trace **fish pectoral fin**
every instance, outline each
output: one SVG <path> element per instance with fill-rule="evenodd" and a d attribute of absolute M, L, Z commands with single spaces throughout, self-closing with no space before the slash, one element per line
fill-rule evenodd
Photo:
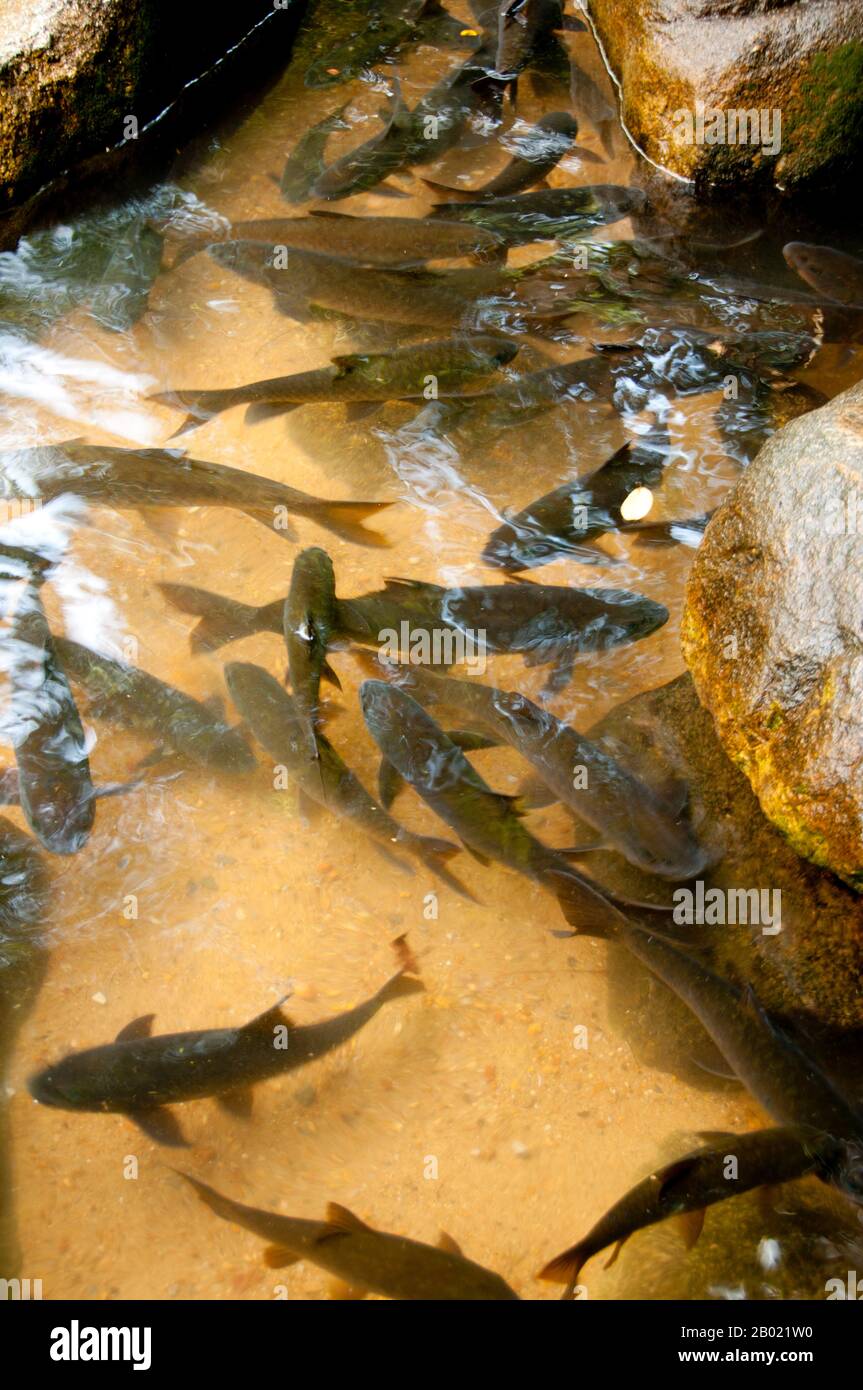
<path fill-rule="evenodd" d="M 341 691 L 342 687 L 340 678 L 330 665 L 326 660 L 322 663 L 321 670 L 321 677 Z"/>
<path fill-rule="evenodd" d="M 253 1103 L 253 1088 L 249 1086 L 241 1086 L 222 1093 L 215 1097 L 217 1104 L 230 1114 L 238 1118 L 249 1119 L 252 1113 Z M 282 1016 L 280 1012 L 280 1021 Z"/>
<path fill-rule="evenodd" d="M 385 810 L 389 811 L 397 795 L 403 788 L 405 784 L 401 775 L 388 759 L 382 758 L 378 773 L 378 794 L 381 805 Z"/>
<path fill-rule="evenodd" d="M 622 1237 L 615 1245 L 611 1255 L 603 1267 L 608 1270 L 615 1264 L 624 1245 L 629 1237 Z"/>
<path fill-rule="evenodd" d="M 361 1232 L 369 1232 L 374 1230 L 347 1208 L 337 1203 L 331 1202 L 327 1204 L 325 1218 L 329 1229 L 321 1238 L 326 1239 L 335 1234 L 345 1234 Z"/>
<path fill-rule="evenodd" d="M 441 1231 L 437 1243 L 436 1241 L 437 1248 L 451 1254 L 463 1257 L 463 1253 L 462 1249 L 456 1240 L 445 1231 Z"/>
<path fill-rule="evenodd" d="M 156 1107 L 149 1109 L 122 1112 L 150 1138 L 155 1142 L 167 1147 L 192 1147 L 184 1136 L 178 1121 L 173 1113 L 165 1107 Z"/>
<path fill-rule="evenodd" d="M 699 1239 L 704 1224 L 706 1211 L 703 1207 L 693 1211 L 677 1213 L 673 1219 L 679 1229 L 685 1244 L 685 1248 L 689 1250 L 693 1248 Z"/>
<path fill-rule="evenodd" d="M 289 993 L 284 995 L 271 1007 L 245 1024 L 240 1031 L 247 1035 L 258 1033 L 266 1035 L 271 1033 L 276 1026 L 294 1027 L 293 1022 L 283 1013 L 282 1006 L 290 996 Z"/>
<path fill-rule="evenodd" d="M 462 843 L 467 852 L 484 867 L 489 867 L 491 863 L 490 858 L 474 848 L 462 839 Z"/>
<path fill-rule="evenodd" d="M 303 1257 L 286 1248 L 272 1243 L 264 1249 L 263 1256 L 265 1265 L 269 1268 L 284 1268 L 300 1262 Z"/>
<path fill-rule="evenodd" d="M 115 1042 L 136 1040 L 150 1037 L 152 1033 L 152 1025 L 156 1014 L 151 1013 L 136 1018 L 123 1027 L 116 1036 Z"/>

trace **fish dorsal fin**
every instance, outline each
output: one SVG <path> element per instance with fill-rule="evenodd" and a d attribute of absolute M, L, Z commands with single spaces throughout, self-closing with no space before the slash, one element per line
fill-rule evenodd
<path fill-rule="evenodd" d="M 152 1025 L 156 1014 L 147 1014 L 134 1019 L 118 1032 L 115 1042 L 139 1040 L 150 1037 L 152 1033 Z"/>
<path fill-rule="evenodd" d="M 662 1200 L 668 1196 L 670 1190 L 676 1182 L 685 1178 L 698 1164 L 698 1156 L 686 1156 L 669 1164 L 655 1175 L 659 1185 L 658 1198 Z"/>
<path fill-rule="evenodd" d="M 269 1034 L 275 1026 L 280 1026 L 294 1027 L 293 1023 L 282 1011 L 282 1006 L 290 996 L 288 992 L 277 1003 L 245 1024 L 241 1031 L 246 1034 L 253 1033 Z"/>
<path fill-rule="evenodd" d="M 441 1231 L 437 1243 L 437 1248 L 450 1254 L 458 1256 L 463 1256 L 463 1252 L 457 1241 L 445 1231 Z"/>
<path fill-rule="evenodd" d="M 352 1212 L 341 1204 L 330 1202 L 326 1208 L 326 1222 L 335 1231 L 343 1233 L 367 1232 L 373 1230 Z"/>
<path fill-rule="evenodd" d="M 416 579 L 397 577 L 386 577 L 384 583 L 386 591 L 412 590 L 419 591 L 423 590 L 444 593 L 445 589 L 441 586 Z"/>

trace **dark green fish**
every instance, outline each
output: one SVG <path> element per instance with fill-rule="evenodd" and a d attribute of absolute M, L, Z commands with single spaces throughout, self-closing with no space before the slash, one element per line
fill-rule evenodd
<path fill-rule="evenodd" d="M 481 322 L 482 306 L 474 302 L 478 296 L 498 294 L 509 284 L 505 272 L 492 267 L 446 271 L 390 270 L 363 267 L 360 263 L 308 251 L 288 251 L 286 266 L 274 264 L 274 248 L 264 243 L 245 241 L 211 245 L 208 253 L 221 264 L 254 283 L 263 285 L 273 293 L 278 311 L 301 322 L 308 322 L 324 309 L 358 319 L 449 329 Z"/>
<path fill-rule="evenodd" d="M 487 49 L 480 48 L 460 66 L 448 74 L 422 97 L 414 109 L 404 157 L 405 165 L 412 167 L 434 162 L 458 144 L 469 117 L 483 115 L 487 138 L 500 123 L 504 84 L 490 75 L 491 55 Z"/>
<path fill-rule="evenodd" d="M 586 26 L 582 22 L 571 19 L 565 21 L 561 0 L 501 0 L 498 13 L 498 28 L 494 75 L 502 80 L 514 81 L 556 30 L 566 27 L 575 30 L 584 30 Z"/>
<path fill-rule="evenodd" d="M 736 1076 L 779 1125 L 804 1126 L 858 1144 L 863 1143 L 863 1115 L 857 1102 L 844 1094 L 809 1053 L 805 1040 L 785 1021 L 768 1014 L 761 1006 L 750 987 L 742 988 L 722 977 L 685 948 L 660 935 L 636 915 L 618 916 L 597 924 L 595 933 L 619 941 L 683 1000 L 703 1026 Z M 576 931 L 594 932 L 594 928 L 580 926 L 578 912 L 571 913 L 571 924 Z M 565 899 L 560 899 L 565 916 L 570 912 Z"/>
<path fill-rule="evenodd" d="M 494 860 L 552 890 L 566 906 L 566 920 L 580 920 L 601 933 L 609 929 L 608 918 L 620 917 L 620 911 L 588 881 L 568 864 L 563 855 L 541 843 L 526 829 L 514 797 L 493 791 L 477 773 L 463 753 L 410 695 L 400 688 L 380 681 L 366 680 L 360 688 L 360 701 L 367 727 L 386 758 L 444 822 L 455 830 L 467 850 L 485 866 Z"/>
<path fill-rule="evenodd" d="M 558 677 L 568 680 L 578 652 L 601 650 L 646 636 L 668 620 L 668 609 L 641 595 L 616 589 L 575 589 L 570 587 L 519 583 L 449 589 L 415 580 L 390 578 L 383 590 L 336 602 L 336 630 L 339 635 L 366 646 L 410 647 L 412 642 L 439 647 L 439 666 L 453 665 L 459 658 L 457 636 L 476 635 L 475 645 L 489 652 L 523 652 L 528 666 L 554 663 Z M 282 633 L 283 599 L 256 607 L 185 585 L 159 584 L 159 588 L 172 605 L 201 619 L 190 637 L 192 650 L 199 653 L 260 632 Z M 407 624 L 407 643 L 401 639 Z"/>
<path fill-rule="evenodd" d="M 323 734 L 316 730 L 316 755 L 309 753 L 306 729 L 296 705 L 276 679 L 252 663 L 229 663 L 224 672 L 231 697 L 258 742 L 299 788 L 303 807 L 312 802 L 353 823 L 368 836 L 390 862 L 404 868 L 403 862 L 392 850 L 401 848 L 410 853 L 457 892 L 469 896 L 443 865 L 458 851 L 458 847 L 440 839 L 416 835 L 397 824 L 365 789 Z"/>
<path fill-rule="evenodd" d="M 599 135 L 607 155 L 611 158 L 614 154 L 614 133 L 618 126 L 617 113 L 613 105 L 593 78 L 576 60 L 570 62 L 570 97 L 572 108 L 577 115 L 586 119 Z"/>
<path fill-rule="evenodd" d="M 354 1291 L 379 1294 L 395 1300 L 470 1301 L 514 1300 L 518 1297 L 498 1275 L 467 1259 L 452 1239 L 444 1235 L 436 1247 L 372 1228 L 337 1203 L 328 1203 L 325 1222 L 289 1217 L 239 1204 L 187 1174 L 181 1174 L 215 1215 L 270 1242 L 264 1258 L 270 1268 L 283 1268 L 306 1259 L 340 1279 Z"/>
<path fill-rule="evenodd" d="M 327 652 L 335 630 L 335 578 L 332 562 L 328 554 L 318 547 L 304 550 L 295 560 L 289 593 L 284 606 L 283 627 L 288 656 L 288 668 L 295 706 L 306 733 L 306 746 L 311 757 L 318 758 L 315 731 L 319 722 L 319 689 L 322 676 L 340 689 L 340 681 L 327 660 Z"/>
<path fill-rule="evenodd" d="M 790 242 L 783 247 L 783 255 L 786 262 L 801 278 L 819 294 L 838 304 L 863 310 L 863 260 L 857 257 L 826 246 L 796 242 Z"/>
<path fill-rule="evenodd" d="M 305 516 L 334 533 L 360 544 L 384 546 L 383 538 L 363 526 L 364 519 L 392 503 L 326 501 L 308 495 L 279 482 L 246 471 L 187 457 L 182 450 L 130 449 L 88 444 L 75 440 L 63 443 L 0 453 L 0 488 L 6 497 L 49 499 L 71 493 L 97 505 L 137 508 L 191 506 L 229 506 L 243 512 L 290 540 L 294 537 L 287 520 L 291 512 Z"/>
<path fill-rule="evenodd" d="M 238 404 L 247 404 L 247 422 L 296 409 L 304 404 L 333 402 L 359 408 L 388 401 L 426 398 L 431 382 L 438 398 L 476 393 L 486 388 L 492 375 L 515 356 L 519 346 L 511 341 L 486 335 L 476 335 L 408 346 L 386 353 L 358 353 L 336 356 L 328 367 L 230 388 L 211 390 L 172 390 L 151 395 L 149 399 L 190 412 L 174 436 L 180 435 L 217 414 Z"/>
<path fill-rule="evenodd" d="M 8 642 L 11 654 L 11 736 L 15 747 L 20 805 L 28 824 L 45 848 L 56 854 L 72 854 L 81 849 L 89 837 L 95 819 L 95 794 L 90 774 L 85 735 L 78 712 L 36 589 L 28 586 L 19 605 Z"/>
<path fill-rule="evenodd" d="M 357 216 L 330 210 L 315 210 L 305 217 L 240 221 L 225 227 L 223 236 L 209 234 L 186 241 L 174 259 L 173 269 L 208 246 L 230 239 L 256 241 L 297 250 L 309 250 L 350 260 L 358 264 L 390 268 L 423 266 L 428 261 L 468 257 L 481 263 L 503 261 L 506 257 L 506 247 L 500 238 L 482 228 L 427 218 Z"/>
<path fill-rule="evenodd" d="M 344 113 L 347 108 L 347 103 L 314 126 L 303 136 L 287 159 L 279 184 L 282 196 L 290 205 L 310 201 L 313 196 L 311 190 L 323 167 L 325 148 L 330 135 L 337 129 L 349 127 L 344 118 Z"/>
<path fill-rule="evenodd" d="M 450 187 L 424 179 L 423 182 L 437 194 L 444 194 L 456 201 L 487 200 L 515 195 L 536 184 L 542 182 L 571 148 L 578 132 L 578 122 L 567 112 L 554 112 L 545 116 L 519 141 L 518 151 L 502 171 L 479 189 L 471 190 Z"/>
<path fill-rule="evenodd" d="M 310 195 L 312 199 L 337 200 L 374 187 L 403 165 L 412 129 L 412 116 L 402 97 L 400 85 L 396 78 L 390 112 L 383 131 L 341 156 L 321 171 L 311 188 Z"/>
<path fill-rule="evenodd" d="M 586 544 L 607 531 L 617 529 L 622 521 L 620 510 L 627 497 L 638 487 L 653 488 L 661 480 L 670 445 L 665 431 L 654 431 L 653 436 L 636 442 L 628 441 L 601 467 L 585 477 L 561 485 L 509 518 L 492 533 L 483 553 L 483 560 L 488 564 L 515 572 L 545 564 L 561 555 L 570 555 L 585 563 L 603 559 L 602 553 L 585 549 Z"/>
<path fill-rule="evenodd" d="M 500 236 L 511 246 L 538 240 L 565 239 L 578 236 L 592 227 L 612 223 L 644 209 L 647 197 L 640 189 L 615 185 L 590 185 L 571 188 L 550 189 L 495 200 L 491 203 L 435 204 L 432 211 L 437 218 L 450 218 L 484 227 Z"/>
<path fill-rule="evenodd" d="M 41 1104 L 68 1110 L 125 1114 L 157 1142 L 172 1146 L 187 1146 L 178 1121 L 166 1106 L 216 1096 L 230 1111 L 249 1113 L 251 1086 L 320 1058 L 352 1037 L 389 1001 L 422 992 L 423 983 L 406 975 L 417 968 L 403 938 L 394 943 L 401 967 L 374 995 L 354 1008 L 320 1023 L 298 1027 L 282 1012 L 283 999 L 242 1027 L 199 1030 L 151 1037 L 153 1014 L 136 1019 L 121 1030 L 114 1042 L 70 1054 L 29 1079 L 30 1094 Z"/>
<path fill-rule="evenodd" d="M 492 734 L 495 742 L 507 743 L 532 765 L 544 785 L 575 815 L 598 832 L 604 844 L 616 849 L 631 863 L 649 873 L 679 881 L 689 879 L 703 869 L 708 858 L 681 817 L 648 786 L 596 744 L 518 692 L 506 692 L 476 682 L 446 678 L 419 667 L 384 667 L 384 674 L 413 695 L 422 705 Z"/>
<path fill-rule="evenodd" d="M 613 1264 L 626 1240 L 636 1231 L 674 1216 L 689 1216 L 687 1245 L 693 1245 L 699 1234 L 707 1207 L 759 1187 L 776 1185 L 812 1174 L 831 1181 L 846 1156 L 847 1146 L 832 1137 L 803 1127 L 780 1127 L 743 1134 L 706 1135 L 706 1145 L 662 1167 L 634 1187 L 609 1210 L 584 1238 L 545 1265 L 536 1278 L 568 1285 L 562 1298 L 571 1298 L 584 1263 L 613 1243 L 616 1247 L 605 1268 Z M 729 1158 L 736 1160 L 733 1176 L 729 1176 Z"/>
<path fill-rule="evenodd" d="M 155 738 L 158 749 L 164 747 L 201 765 L 221 771 L 248 772 L 255 766 L 254 759 L 240 731 L 229 727 L 213 709 L 142 670 L 118 662 L 66 638 L 55 638 L 54 644 L 58 661 L 73 682 L 84 690 L 90 700 L 88 714 L 123 728 Z"/>

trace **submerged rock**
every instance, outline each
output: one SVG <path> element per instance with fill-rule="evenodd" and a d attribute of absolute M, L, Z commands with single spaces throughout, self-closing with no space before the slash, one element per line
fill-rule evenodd
<path fill-rule="evenodd" d="M 748 777 L 766 815 L 779 827 L 799 854 L 833 870 L 858 891 L 863 889 L 863 464 L 863 382 L 820 409 L 794 421 L 769 440 L 710 525 L 691 571 L 682 631 L 684 652 L 702 702 L 712 714 L 726 752 Z"/>
<path fill-rule="evenodd" d="M 247 81 L 286 56 L 285 38 L 291 36 L 303 9 L 303 1 L 246 0 L 246 4 L 209 7 L 201 23 L 178 23 L 176 11 L 149 0 L 130 5 L 118 0 L 32 0 L 26 4 L 4 4 L 0 52 L 0 235 L 11 244 L 31 215 L 10 216 L 10 211 L 41 195 L 45 185 L 59 179 L 68 187 L 120 165 L 125 157 L 137 157 L 149 126 L 165 140 L 177 137 L 180 124 L 212 120 L 215 96 L 233 100 L 243 85 L 237 77 L 245 65 Z"/>
<path fill-rule="evenodd" d="M 705 185 L 763 184 L 789 189 L 839 180 L 863 154 L 863 9 L 844 0 L 589 0 L 588 7 L 613 69 L 622 84 L 625 124 L 649 157 L 675 173 Z M 741 124 L 740 114 L 759 115 L 758 140 L 752 140 L 752 123 Z"/>

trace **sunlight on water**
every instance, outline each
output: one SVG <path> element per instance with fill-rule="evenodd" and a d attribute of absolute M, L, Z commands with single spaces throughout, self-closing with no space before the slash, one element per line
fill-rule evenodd
<path fill-rule="evenodd" d="M 441 1228 L 524 1298 L 557 1298 L 561 1286 L 535 1281 L 536 1271 L 654 1166 L 691 1147 L 693 1130 L 750 1130 L 764 1117 L 744 1090 L 651 1066 L 632 1044 L 632 1012 L 609 1003 L 605 943 L 552 936 L 566 926 L 552 896 L 523 876 L 461 854 L 452 867 L 477 900 L 458 897 L 414 858 L 394 866 L 350 822 L 308 811 L 294 788 L 274 789 L 272 759 L 256 745 L 257 769 L 241 777 L 166 758 L 141 769 L 159 738 L 101 717 L 82 695 L 79 703 L 94 786 L 135 783 L 125 794 L 99 797 L 92 835 L 75 856 L 47 855 L 49 902 L 30 928 L 30 981 L 42 981 L 15 1028 L 7 1075 L 14 1221 L 7 1222 L 5 1252 L 53 1298 L 272 1298 L 278 1284 L 299 1300 L 328 1296 L 330 1277 L 308 1261 L 279 1272 L 263 1265 L 259 1240 L 211 1217 L 170 1170 L 179 1166 L 248 1205 L 316 1219 L 336 1200 L 377 1226 L 434 1243 Z M 491 532 L 530 503 L 662 425 L 669 435 L 661 480 L 631 494 L 625 517 L 685 521 L 714 510 L 775 422 L 772 402 L 722 422 L 722 381 L 695 395 L 667 388 L 673 346 L 657 342 L 652 383 L 627 380 L 537 411 L 496 401 L 394 400 L 361 420 L 331 402 L 246 424 L 242 405 L 218 414 L 167 447 L 286 483 L 317 498 L 392 501 L 367 524 L 390 548 L 362 547 L 295 515 L 296 542 L 227 507 L 113 509 L 65 495 L 28 514 L 5 511 L 0 543 L 63 557 L 41 593 L 52 631 L 146 671 L 237 719 L 222 676 L 225 661 L 257 662 L 281 681 L 287 660 L 279 637 L 264 631 L 213 654 L 190 653 L 191 618 L 165 600 L 158 583 L 186 583 L 257 606 L 285 597 L 299 548 L 322 545 L 332 557 L 339 599 L 377 590 L 392 576 L 456 587 L 512 582 L 481 557 Z M 305 214 L 278 191 L 285 159 L 307 130 L 347 103 L 327 146 L 328 161 L 379 131 L 396 74 L 410 108 L 468 55 L 465 47 L 406 45 L 397 64 L 331 88 L 306 87 L 303 75 L 322 45 L 303 30 L 290 66 L 244 121 L 147 196 L 26 237 L 17 252 L 0 255 L 2 466 L 18 497 L 38 496 L 25 450 L 74 438 L 115 447 L 164 447 L 183 415 L 147 398 L 160 391 L 223 388 L 325 366 L 338 353 L 381 351 L 457 332 L 319 310 L 300 323 L 279 310 L 275 295 L 204 252 L 173 263 L 191 237 L 224 237 L 237 221 Z M 391 939 L 407 932 L 427 993 L 389 1005 L 340 1050 L 257 1086 L 251 1118 L 204 1098 L 177 1110 L 189 1150 L 162 1149 L 125 1118 L 35 1105 L 26 1080 L 66 1053 L 109 1041 L 134 1018 L 155 1013 L 155 1033 L 241 1025 L 288 995 L 291 1020 L 311 1024 L 367 998 L 393 973 Z M 666 218 L 634 215 L 588 233 L 595 247 L 656 236 L 655 293 L 631 297 L 626 267 L 598 305 L 549 271 L 545 301 L 574 300 L 567 318 L 514 319 L 493 266 L 447 261 L 464 273 L 464 302 L 483 301 L 482 331 L 511 334 L 520 351 L 498 374 L 502 384 L 556 364 L 595 360 L 594 343 L 639 341 L 647 329 L 812 332 L 811 311 L 662 278 Z M 680 674 L 679 628 L 687 572 L 701 532 L 683 531 L 684 544 L 651 548 L 623 531 L 604 534 L 591 564 L 565 553 L 520 576 L 532 583 L 627 590 L 667 606 L 669 620 L 640 641 L 577 655 L 571 681 L 548 694 L 550 664 L 528 665 L 517 651 L 490 655 L 486 683 L 523 692 L 584 732 L 617 704 Z M 636 1237 L 613 1270 L 597 1259 L 583 1276 L 592 1297 L 727 1297 L 742 1280 L 752 1293 L 779 1277 L 794 1221 L 763 1230 L 751 1195 L 710 1214 L 697 1258 L 665 1227 Z M 423 217 L 444 196 L 420 180 L 474 190 L 498 173 L 544 113 L 570 107 L 568 71 L 520 82 L 517 114 L 506 104 L 503 132 L 480 111 L 444 158 L 390 176 L 402 197 L 378 189 L 320 207 L 357 216 Z M 325 733 L 367 788 L 376 788 L 379 754 L 364 725 L 356 690 L 369 671 L 340 643 L 329 654 L 342 688 L 326 687 Z M 550 187 L 641 182 L 629 144 L 583 118 L 575 146 L 547 175 Z M 774 232 L 716 257 L 726 275 L 794 285 L 779 252 L 785 232 Z M 526 767 L 511 748 L 492 747 L 469 755 L 495 790 L 522 790 Z M 830 345 L 800 377 L 831 396 L 856 377 L 849 356 Z M 547 844 L 570 846 L 574 828 L 560 804 L 529 811 L 527 824 Z M 4 685 L 13 666 L 20 571 L 2 577 Z M 425 804 L 406 791 L 393 812 L 410 831 L 453 838 Z M 612 100 L 611 87 L 585 33 L 562 40 Z M 554 253 L 554 242 L 512 248 L 508 266 L 524 268 Z M 15 718 L 5 711 L 6 768 L 14 766 Z M 27 828 L 20 807 L 6 807 L 6 825 Z M 650 1034 L 677 1027 L 655 1010 Z"/>

